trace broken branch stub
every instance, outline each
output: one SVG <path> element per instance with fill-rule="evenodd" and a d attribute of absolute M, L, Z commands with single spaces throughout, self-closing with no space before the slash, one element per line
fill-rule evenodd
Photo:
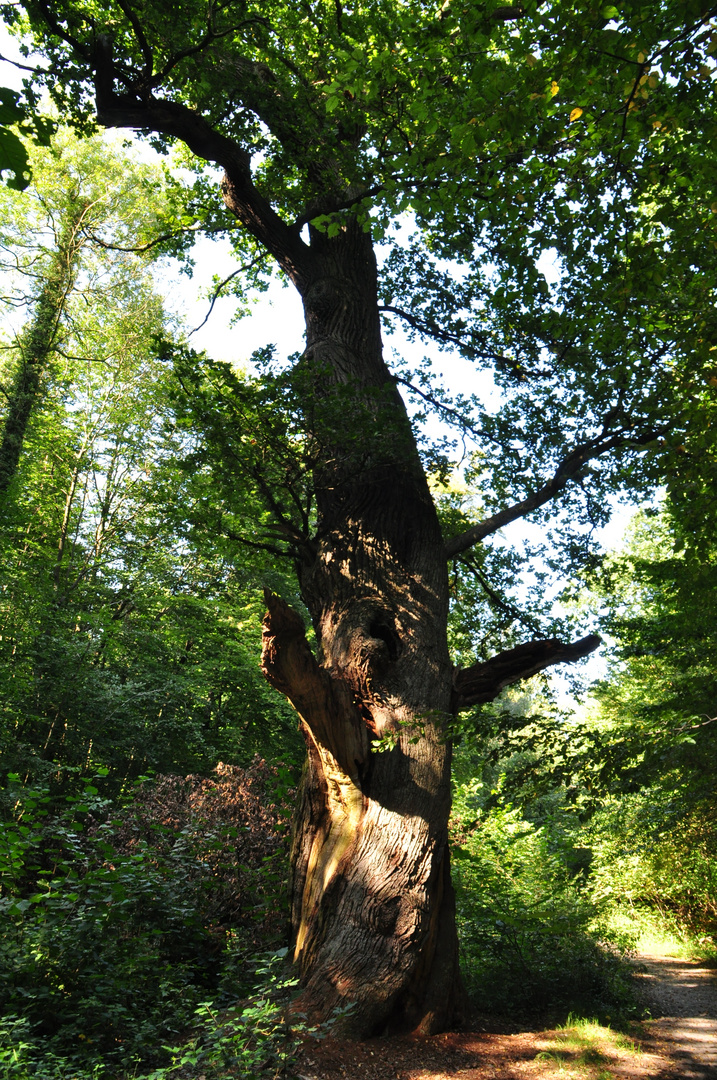
<path fill-rule="evenodd" d="M 264 594 L 268 609 L 263 622 L 261 669 L 268 682 L 287 697 L 306 724 L 319 746 L 329 750 L 342 770 L 349 776 L 355 776 L 369 756 L 369 732 L 347 684 L 341 677 L 334 677 L 317 662 L 306 640 L 304 623 L 299 614 L 281 598 L 267 589 Z"/>

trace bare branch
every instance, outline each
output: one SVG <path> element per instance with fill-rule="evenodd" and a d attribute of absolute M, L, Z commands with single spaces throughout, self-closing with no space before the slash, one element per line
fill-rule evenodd
<path fill-rule="evenodd" d="M 208 311 L 205 317 L 201 323 L 190 331 L 188 336 L 190 336 L 202 328 L 208 321 L 211 315 L 216 302 L 225 286 L 229 284 L 234 278 L 249 270 L 267 258 L 267 253 L 263 252 L 246 264 L 240 267 L 229 275 L 221 282 L 217 286 L 212 295 L 210 306 Z"/>
<path fill-rule="evenodd" d="M 54 71 L 53 67 L 45 69 L 30 65 L 26 65 L 14 60 L 12 60 L 0 54 L 0 61 L 7 63 L 21 70 L 28 71 L 34 74 L 41 75 L 52 74 Z"/>
<path fill-rule="evenodd" d="M 56 37 L 70 45 L 75 52 L 86 60 L 91 59 L 91 48 L 86 45 L 73 35 L 64 29 L 53 10 L 53 5 L 47 3 L 42 0 L 38 0 L 37 7 L 47 25 L 51 31 Z"/>
<path fill-rule="evenodd" d="M 558 663 L 573 663 L 590 654 L 601 644 L 601 638 L 594 633 L 572 643 L 564 643 L 557 639 L 550 639 L 527 642 L 499 654 L 486 662 L 479 662 L 466 669 L 458 669 L 454 672 L 452 709 L 456 712 L 474 705 L 493 701 L 506 686 L 530 677 L 543 670 Z"/>
<path fill-rule="evenodd" d="M 130 4 L 125 0 L 117 0 L 119 7 L 124 13 L 131 25 L 145 61 L 145 80 L 151 78 L 154 68 L 154 56 L 153 51 L 145 35 L 142 27 L 137 17 Z"/>
<path fill-rule="evenodd" d="M 401 308 L 391 305 L 379 305 L 379 311 L 384 313 L 395 314 L 415 330 L 424 336 L 444 344 L 458 346 L 465 354 L 478 358 L 488 358 L 512 369 L 516 367 L 516 361 L 502 353 L 486 347 L 472 344 L 456 333 L 446 330 L 434 321 L 421 319 Z M 551 374 L 548 370 L 525 371 L 525 376 L 548 378 Z"/>
<path fill-rule="evenodd" d="M 477 428 L 459 411 L 445 404 L 428 392 L 424 391 L 403 377 L 394 374 L 395 382 L 406 387 L 425 401 L 454 420 L 457 425 L 477 438 L 487 439 L 505 451 L 507 445 L 485 430 Z"/>
<path fill-rule="evenodd" d="M 197 222 L 194 225 L 167 233 L 157 237 L 143 245 L 124 247 L 126 246 L 116 245 L 104 240 L 92 232 L 84 228 L 81 230 L 87 239 L 101 247 L 107 250 L 117 251 L 123 253 L 134 253 L 141 254 L 146 252 L 164 242 L 175 238 L 187 232 L 193 232 L 199 230 L 200 226 Z"/>
<path fill-rule="evenodd" d="M 256 25 L 261 25 L 271 29 L 271 24 L 268 19 L 260 16 L 255 16 L 219 31 L 212 24 L 212 12 L 210 7 L 207 18 L 208 29 L 201 39 L 195 44 L 170 56 L 166 64 L 153 79 L 152 86 L 156 87 L 162 85 L 172 70 L 184 60 L 198 55 L 214 43 L 249 26 Z"/>
<path fill-rule="evenodd" d="M 283 550 L 276 546 L 268 543 L 250 540 L 238 533 L 226 528 L 220 523 L 219 527 L 222 535 L 231 540 L 255 550 L 261 550 L 282 558 L 293 556 L 294 552 L 290 550 Z"/>
<path fill-rule="evenodd" d="M 470 556 L 464 556 L 456 560 L 469 572 L 473 575 L 492 603 L 513 620 L 519 623 L 534 632 L 539 629 L 537 621 L 528 617 L 519 609 L 503 597 L 493 588 L 485 575 L 481 570 L 472 560 Z"/>
<path fill-rule="evenodd" d="M 645 445 L 663 434 L 664 429 L 648 431 L 638 438 L 623 431 L 609 438 L 601 436 L 580 445 L 568 454 L 558 467 L 552 478 L 526 498 L 502 510 L 448 541 L 445 546 L 446 557 L 450 559 L 473 546 L 511 522 L 522 518 L 555 498 L 572 480 L 576 480 L 588 462 L 614 449 Z"/>

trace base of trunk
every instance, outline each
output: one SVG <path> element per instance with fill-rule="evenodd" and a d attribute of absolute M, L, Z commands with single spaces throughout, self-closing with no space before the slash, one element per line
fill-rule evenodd
<path fill-rule="evenodd" d="M 325 749 L 318 747 L 307 729 L 309 756 L 294 841 L 292 907 L 296 959 L 303 987 L 296 1009 L 314 1023 L 330 1023 L 332 1033 L 343 1037 L 360 1038 L 407 1031 L 432 1034 L 459 1023 L 463 1012 L 463 991 L 459 972 L 454 893 L 451 882 L 447 832 L 449 749 L 443 744 L 398 746 L 388 753 L 372 755 L 362 776 L 346 777 Z"/>

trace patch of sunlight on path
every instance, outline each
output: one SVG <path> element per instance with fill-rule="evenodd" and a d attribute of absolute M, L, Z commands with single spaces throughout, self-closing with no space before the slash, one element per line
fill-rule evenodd
<path fill-rule="evenodd" d="M 653 1018 L 646 1025 L 649 1035 L 675 1063 L 675 1076 L 698 1080 L 717 1079 L 717 971 L 696 961 L 649 953 L 638 955 L 635 960 L 635 975 L 640 993 Z"/>

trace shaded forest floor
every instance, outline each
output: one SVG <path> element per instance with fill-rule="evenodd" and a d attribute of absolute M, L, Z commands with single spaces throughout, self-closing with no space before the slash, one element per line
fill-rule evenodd
<path fill-rule="evenodd" d="M 631 1025 L 628 1032 L 580 1021 L 548 1030 L 517 1030 L 492 1017 L 475 1017 L 470 1032 L 450 1033 L 428 1038 L 403 1037 L 371 1040 L 360 1044 L 331 1041 L 306 1043 L 295 1069 L 300 1080 L 442 1080 L 598 1080 L 717 1080 L 717 972 L 698 963 L 652 955 L 638 957 L 635 962 L 636 989 L 653 1019 Z"/>

